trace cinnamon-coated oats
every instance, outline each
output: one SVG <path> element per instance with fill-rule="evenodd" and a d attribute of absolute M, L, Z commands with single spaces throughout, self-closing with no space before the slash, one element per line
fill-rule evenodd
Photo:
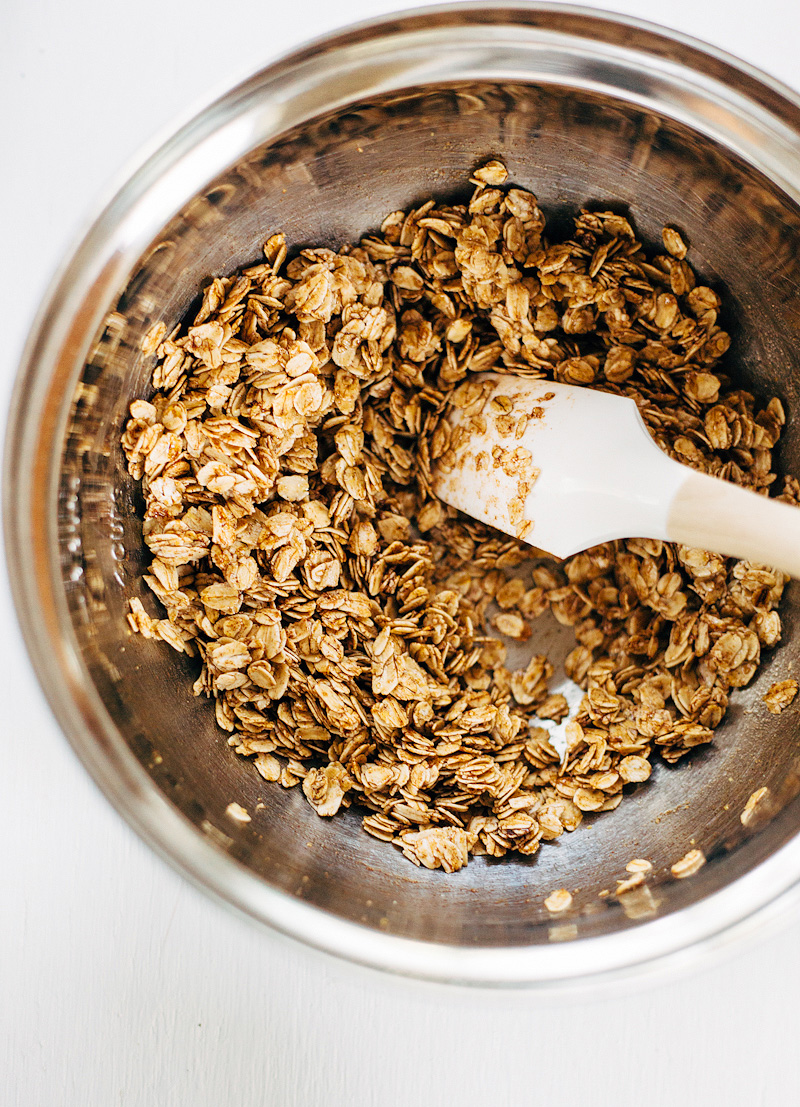
<path fill-rule="evenodd" d="M 750 796 L 745 806 L 740 815 L 740 821 L 744 826 L 748 826 L 757 819 L 758 809 L 766 806 L 766 802 L 769 796 L 769 787 L 763 786 L 754 791 Z"/>
<path fill-rule="evenodd" d="M 568 910 L 572 904 L 573 898 L 571 893 L 567 890 L 562 888 L 554 891 L 544 900 L 544 905 L 548 912 L 555 914 Z"/>
<path fill-rule="evenodd" d="M 653 868 L 652 863 L 649 859 L 645 859 L 635 858 L 626 864 L 626 871 L 633 874 L 650 872 Z"/>
<path fill-rule="evenodd" d="M 763 649 L 778 643 L 784 575 L 770 568 L 648 539 L 610 542 L 560 562 L 536 557 L 527 576 L 514 573 L 532 550 L 437 501 L 430 492 L 431 466 L 454 466 L 460 442 L 441 414 L 474 402 L 474 374 L 488 370 L 591 386 L 632 397 L 661 449 L 693 467 L 766 494 L 775 479 L 771 456 L 785 419 L 779 399 L 762 406 L 728 378 L 722 364 L 730 339 L 718 324 L 719 296 L 696 281 L 681 234 L 666 227 L 663 254 L 643 249 L 629 221 L 615 213 L 580 211 L 567 241 L 550 241 L 534 194 L 506 184 L 506 167 L 493 161 L 476 170 L 469 205 L 427 204 L 388 215 L 379 232 L 341 250 L 305 249 L 290 261 L 282 234 L 267 240 L 262 261 L 207 285 L 199 312 L 169 333 L 160 322 L 146 336 L 142 353 L 155 356 L 152 397 L 134 400 L 122 440 L 131 474 L 145 493 L 143 536 L 154 560 L 145 579 L 167 616 L 151 615 L 133 598 L 128 619 L 133 630 L 201 660 L 194 693 L 214 698 L 217 723 L 265 780 L 301 790 L 322 817 L 354 804 L 364 813 L 364 828 L 420 865 L 455 872 L 474 854 L 527 854 L 579 825 L 583 812 L 610 811 L 622 800 L 624 785 L 647 780 L 656 755 L 672 762 L 713 737 L 732 691 L 753 679 Z M 565 671 L 584 691 L 561 756 L 540 720 L 563 720 L 569 709 L 563 695 L 547 690 L 554 667 L 538 654 L 521 670 L 509 671 L 502 636 L 523 642 L 546 609 L 576 633 Z M 516 464 L 514 412 L 497 409 L 508 424 L 508 458 Z M 672 872 L 687 876 L 702 855 L 693 850 Z M 798 503 L 800 486 L 789 479 L 783 497 Z"/>
<path fill-rule="evenodd" d="M 671 873 L 677 879 L 681 879 L 689 877 L 695 874 L 706 862 L 705 856 L 701 850 L 696 848 L 687 852 L 685 856 L 671 866 Z"/>
<path fill-rule="evenodd" d="M 770 713 L 779 715 L 784 709 L 792 704 L 798 693 L 799 686 L 797 679 L 788 679 L 774 682 L 763 697 L 763 701 Z"/>

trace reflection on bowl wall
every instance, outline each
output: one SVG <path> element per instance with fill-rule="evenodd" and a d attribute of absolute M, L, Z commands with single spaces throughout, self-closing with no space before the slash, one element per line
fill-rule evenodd
<path fill-rule="evenodd" d="M 618 972 L 692 945 L 706 945 L 791 890 L 800 875 L 800 844 L 792 840 L 800 818 L 800 737 L 794 715 L 770 716 L 759 703 L 771 681 L 792 674 L 799 650 L 796 588 L 790 586 L 783 604 L 784 646 L 766 659 L 756 683 L 737 693 L 715 743 L 630 789 L 616 813 L 594 817 L 532 858 L 476 859 L 454 876 L 415 868 L 394 849 L 364 834 L 357 811 L 320 820 L 298 791 L 265 785 L 249 763 L 234 755 L 208 701 L 191 697 L 198 662 L 127 632 L 126 601 L 144 593 L 139 489 L 127 474 L 118 438 L 131 398 L 148 393 L 149 365 L 139 352 L 142 337 L 156 320 L 177 324 L 207 279 L 256 260 L 267 235 L 283 229 L 291 246 L 344 244 L 377 227 L 386 213 L 428 197 L 462 198 L 464 180 L 481 160 L 505 160 L 512 181 L 535 192 L 548 218 L 557 222 L 582 205 L 629 212 L 645 241 L 658 241 L 663 223 L 679 226 L 691 242 L 690 259 L 705 281 L 724 290 L 733 347 L 728 363 L 755 392 L 782 397 L 790 416 L 780 456 L 782 471 L 800 473 L 800 353 L 800 108 L 789 93 L 705 48 L 640 24 L 557 6 L 446 6 L 345 31 L 264 70 L 204 111 L 147 161 L 104 211 L 56 284 L 34 330 L 19 383 L 6 462 L 6 508 L 10 564 L 25 634 L 46 692 L 80 756 L 116 806 L 163 855 L 217 895 L 287 932 L 366 963 L 437 978 L 514 984 Z M 605 897 L 635 856 L 654 862 L 648 898 Z M 542 619 L 528 649 L 563 656 L 573 643 L 572 632 Z M 672 880 L 668 866 L 696 845 L 710 862 L 690 880 Z M 751 792 L 764 785 L 771 791 L 761 819 L 743 827 L 739 817 Z M 543 899 L 561 886 L 574 891 L 573 907 L 555 923 Z M 254 817 L 243 826 L 224 816 L 229 802 L 240 802 Z"/>

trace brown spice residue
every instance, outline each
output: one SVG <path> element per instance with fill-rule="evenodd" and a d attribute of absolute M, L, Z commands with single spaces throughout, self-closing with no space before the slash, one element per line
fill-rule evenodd
<path fill-rule="evenodd" d="M 282 235 L 268 239 L 262 261 L 207 285 L 196 317 L 168 331 L 162 322 L 149 331 L 142 353 L 155 356 L 151 399 L 133 401 L 122 441 L 132 478 L 141 482 L 146 505 L 142 534 L 153 558 L 145 581 L 161 607 L 155 615 L 134 597 L 128 619 L 134 631 L 201 659 L 195 694 L 212 698 L 219 725 L 265 780 L 296 787 L 323 818 L 355 804 L 370 835 L 397 845 L 415 864 L 455 871 L 473 854 L 527 854 L 579 825 L 584 812 L 610 812 L 622 801 L 624 785 L 646 780 L 657 755 L 671 762 L 713 737 L 733 690 L 753 680 L 762 652 L 780 639 L 781 572 L 643 538 L 607 543 L 559 563 L 540 559 L 512 585 L 531 548 L 447 508 L 431 494 L 431 466 L 456 466 L 460 444 L 445 417 L 453 404 L 483 418 L 478 374 L 487 370 L 596 387 L 633 397 L 659 447 L 693 467 L 765 493 L 775 479 L 771 456 L 785 419 L 779 400 L 762 405 L 717 370 L 730 342 L 718 324 L 719 296 L 696 280 L 678 233 L 667 229 L 664 254 L 644 250 L 627 219 L 614 213 L 581 211 L 568 241 L 550 242 L 534 194 L 506 184 L 506 167 L 492 162 L 474 173 L 475 191 L 468 205 L 426 205 L 388 215 L 378 233 L 342 250 L 306 249 L 290 261 Z M 585 691 L 559 754 L 539 718 L 564 718 L 565 704 L 547 688 L 554 667 L 540 654 L 513 672 L 505 666 L 506 648 L 487 628 L 488 606 L 498 598 L 497 632 L 522 642 L 545 609 L 574 630 L 576 643 L 566 662 L 567 675 Z M 519 423 L 509 422 L 503 463 L 518 471 L 530 463 L 515 444 Z M 800 484 L 789 479 L 783 497 L 798 503 Z"/>

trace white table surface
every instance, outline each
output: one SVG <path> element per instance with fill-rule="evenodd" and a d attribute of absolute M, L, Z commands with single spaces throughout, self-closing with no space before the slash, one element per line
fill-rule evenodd
<path fill-rule="evenodd" d="M 80 766 L 51 717 L 26 658 L 4 580 L 0 585 L 2 762 L 0 779 L 0 1107 L 273 1107 L 548 1106 L 562 1102 L 660 1107 L 763 1107 L 800 1103 L 796 1073 L 800 919 L 790 920 L 778 934 L 761 935 L 689 977 L 588 999 L 474 992 L 411 984 L 353 968 L 256 929 L 203 897 L 152 855 L 114 812 Z M 141 0 L 133 5 L 101 0 L 0 0 L 0 85 L 2 96 L 0 405 L 5 412 L 17 358 L 34 309 L 58 260 L 103 192 L 145 141 L 201 100 L 310 36 L 401 4 L 390 0 Z M 800 8 L 786 0 L 616 0 L 617 9 L 673 26 L 721 46 L 796 86 Z"/>

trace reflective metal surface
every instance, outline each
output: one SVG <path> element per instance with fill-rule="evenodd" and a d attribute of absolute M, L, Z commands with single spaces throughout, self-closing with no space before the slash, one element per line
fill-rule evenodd
<path fill-rule="evenodd" d="M 796 898 L 800 866 L 800 735 L 796 714 L 769 716 L 759 705 L 765 687 L 797 665 L 800 643 L 795 587 L 785 605 L 786 645 L 767 662 L 755 686 L 737 694 L 715 744 L 635 789 L 615 814 L 594 817 L 531 860 L 476 860 L 453 877 L 418 869 L 360 831 L 355 814 L 320 821 L 298 793 L 268 786 L 229 750 L 208 703 L 191 697 L 192 661 L 126 632 L 124 603 L 141 592 L 142 556 L 136 490 L 125 471 L 117 437 L 130 399 L 148 388 L 138 342 L 155 319 L 177 322 L 209 274 L 226 273 L 255 258 L 269 232 L 284 228 L 292 244 L 344 242 L 374 227 L 385 213 L 431 194 L 452 196 L 479 160 L 503 157 L 515 181 L 532 189 L 556 222 L 577 205 L 612 205 L 630 211 L 644 237 L 655 240 L 664 221 L 681 226 L 692 242 L 692 259 L 710 283 L 726 287 L 738 369 L 753 388 L 782 396 L 791 415 L 782 454 L 783 469 L 800 473 L 800 207 L 800 107 L 794 95 L 718 54 L 658 29 L 565 7 L 510 5 L 435 8 L 343 32 L 269 67 L 203 111 L 147 160 L 106 208 L 63 270 L 39 316 L 21 370 L 6 453 L 5 504 L 9 559 L 21 622 L 45 691 L 76 750 L 112 802 L 155 848 L 199 884 L 246 912 L 316 946 L 380 967 L 435 978 L 480 983 L 528 984 L 616 975 L 713 945 Z M 635 855 L 653 860 L 652 901 L 601 899 Z M 668 866 L 695 844 L 710 861 L 691 881 L 671 881 Z M 751 791 L 765 784 L 773 795 L 760 822 L 744 828 L 738 817 Z M 542 907 L 543 897 L 562 885 L 574 890 L 574 908 L 555 923 Z M 542 626 L 535 649 L 567 650 L 557 627 Z M 254 820 L 240 827 L 223 814 L 231 799 L 246 805 Z"/>

